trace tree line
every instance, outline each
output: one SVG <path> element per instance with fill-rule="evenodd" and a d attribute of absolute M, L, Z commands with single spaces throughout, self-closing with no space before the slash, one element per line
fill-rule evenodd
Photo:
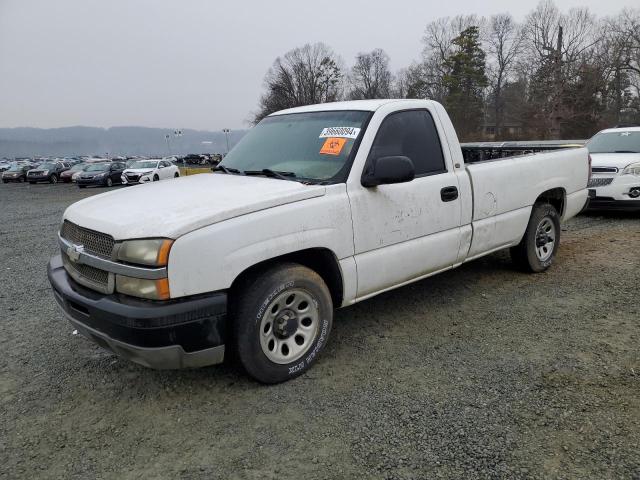
<path fill-rule="evenodd" d="M 256 123 L 274 111 L 308 104 L 357 99 L 394 98 L 424 98 L 438 101 L 445 105 L 462 140 L 573 139 L 588 138 L 600 129 L 622 123 L 640 123 L 640 9 L 624 9 L 612 17 L 598 18 L 586 8 L 574 8 L 562 13 L 552 0 L 544 0 L 519 23 L 509 13 L 485 17 L 469 15 L 441 18 L 427 24 L 422 38 L 423 50 L 419 58 L 410 65 L 396 72 L 391 72 L 389 56 L 381 49 L 359 53 L 351 67 L 346 67 L 343 59 L 324 43 L 308 44 L 294 49 L 277 58 L 265 76 L 263 93 L 254 119 Z"/>

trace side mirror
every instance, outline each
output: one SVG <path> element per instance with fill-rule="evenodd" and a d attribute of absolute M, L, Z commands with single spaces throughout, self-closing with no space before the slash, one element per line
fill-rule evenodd
<path fill-rule="evenodd" d="M 365 188 L 373 187 L 384 184 L 389 184 L 402 183 L 412 181 L 415 177 L 415 169 L 413 163 L 409 157 L 403 156 L 389 156 L 385 157 L 380 157 L 370 162 L 362 176 L 361 183 Z"/>

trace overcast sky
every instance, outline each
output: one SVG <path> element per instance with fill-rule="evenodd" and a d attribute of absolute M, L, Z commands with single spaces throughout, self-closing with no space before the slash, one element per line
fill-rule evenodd
<path fill-rule="evenodd" d="M 357 52 L 383 48 L 390 56 L 393 70 L 407 66 L 420 56 L 422 35 L 426 24 L 437 17 L 476 13 L 482 15 L 510 12 L 519 20 L 537 4 L 510 0 L 451 0 L 444 2 L 417 0 L 284 1 L 148 0 L 0 0 L 0 127 L 28 126 L 53 127 L 76 125 L 103 126 L 137 125 L 154 127 L 189 128 L 212 130 L 245 128 L 247 120 L 256 109 L 264 74 L 277 56 L 306 42 L 326 42 L 350 65 Z M 600 16 L 613 15 L 623 7 L 635 4 L 635 0 L 560 0 L 556 2 L 562 10 L 575 6 L 587 6 Z"/>

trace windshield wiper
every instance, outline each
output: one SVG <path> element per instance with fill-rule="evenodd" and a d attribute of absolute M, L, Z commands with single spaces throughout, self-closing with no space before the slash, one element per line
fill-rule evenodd
<path fill-rule="evenodd" d="M 226 174 L 242 174 L 245 172 L 241 172 L 239 169 L 234 168 L 230 168 L 223 165 L 218 165 L 212 168 L 213 171 L 221 171 L 225 173 Z"/>
<path fill-rule="evenodd" d="M 291 180 L 296 178 L 298 176 L 294 172 L 284 171 L 276 171 L 266 168 L 260 170 L 248 170 L 244 172 L 247 175 L 264 175 L 268 177 L 281 179 L 282 180 Z"/>
<path fill-rule="evenodd" d="M 613 152 L 616 153 L 640 153 L 640 152 L 633 151 L 627 150 L 617 150 Z"/>

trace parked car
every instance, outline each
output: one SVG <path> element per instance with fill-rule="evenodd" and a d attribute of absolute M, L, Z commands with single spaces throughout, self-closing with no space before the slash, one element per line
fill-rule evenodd
<path fill-rule="evenodd" d="M 70 183 L 74 181 L 73 177 L 83 171 L 87 164 L 81 163 L 77 163 L 72 165 L 69 169 L 63 172 L 60 176 L 60 180 L 65 183 Z"/>
<path fill-rule="evenodd" d="M 249 374 L 263 383 L 279 383 L 307 371 L 329 340 L 334 308 L 347 306 L 508 247 L 516 265 L 532 273 L 548 270 L 559 251 L 561 222 L 579 213 L 586 203 L 589 166 L 587 149 L 577 148 L 465 164 L 454 128 L 442 104 L 425 100 L 369 100 L 306 106 L 274 113 L 252 128 L 218 166 L 217 174 L 188 176 L 180 182 L 162 182 L 85 199 L 65 210 L 59 236 L 61 254 L 50 260 L 48 274 L 56 299 L 77 331 L 133 362 L 156 368 L 197 367 L 221 362 L 229 346 Z"/>
<path fill-rule="evenodd" d="M 588 185 L 592 196 L 588 208 L 594 210 L 615 210 L 640 211 L 640 127 L 606 129 L 596 134 L 586 145 L 590 153 L 592 161 L 592 177 Z"/>
<path fill-rule="evenodd" d="M 69 164 L 62 162 L 45 162 L 27 172 L 27 179 L 31 185 L 32 184 L 45 181 L 51 183 L 57 183 L 61 174 L 65 171 L 69 169 Z"/>
<path fill-rule="evenodd" d="M 122 173 L 122 184 L 130 185 L 150 182 L 179 177 L 180 173 L 179 168 L 168 160 L 151 159 L 147 160 L 139 160 L 135 162 Z"/>
<path fill-rule="evenodd" d="M 6 170 L 2 174 L 2 179 L 3 183 L 16 182 L 22 183 L 26 181 L 27 173 L 30 170 L 31 166 L 26 164 L 22 164 L 15 162 Z"/>
<path fill-rule="evenodd" d="M 11 162 L 0 161 L 0 172 L 3 172 L 7 170 L 11 167 Z"/>
<path fill-rule="evenodd" d="M 123 162 L 105 162 L 101 163 L 96 163 L 88 164 L 79 174 L 76 181 L 80 189 L 89 186 L 105 186 L 110 187 L 117 183 L 121 183 L 121 176 L 125 167 Z"/>

